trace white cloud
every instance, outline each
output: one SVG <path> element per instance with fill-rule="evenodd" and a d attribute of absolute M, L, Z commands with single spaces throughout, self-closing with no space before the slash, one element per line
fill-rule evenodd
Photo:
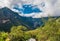
<path fill-rule="evenodd" d="M 6 7 L 10 7 L 10 1 L 12 0 L 8 1 L 10 0 L 0 0 L 0 8 L 2 8 L 6 6 Z"/>
<path fill-rule="evenodd" d="M 40 13 L 36 14 L 34 12 L 34 16 L 32 12 L 32 14 L 27 14 L 23 15 L 26 16 L 30 17 L 28 16 L 36 17 L 37 18 L 42 16 L 43 17 L 47 17 L 48 15 L 55 16 L 60 16 L 60 0 L 0 0 L 0 9 L 2 7 L 6 7 L 4 6 L 11 8 L 11 10 L 15 3 L 16 4 L 17 4 L 21 7 L 22 4 L 30 4 L 37 5 L 38 8 L 44 11 L 42 12 L 44 13 Z M 41 4 L 43 2 L 45 2 L 45 7 L 42 7 Z M 16 11 L 15 9 L 14 11 Z M 17 10 L 17 12 L 18 12 L 18 11 Z"/>

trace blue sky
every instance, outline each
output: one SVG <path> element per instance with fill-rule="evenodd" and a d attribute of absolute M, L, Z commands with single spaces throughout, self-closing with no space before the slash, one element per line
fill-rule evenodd
<path fill-rule="evenodd" d="M 27 4 L 24 5 L 22 5 L 22 8 L 19 8 L 19 6 L 15 5 L 14 9 L 15 9 L 23 13 L 24 14 L 36 13 L 41 13 L 43 11 L 38 8 L 39 7 L 33 6 L 30 4 L 27 5 Z"/>
<path fill-rule="evenodd" d="M 32 18 L 34 14 L 34 17 L 38 17 L 37 18 L 42 16 L 43 17 L 47 17 L 48 15 L 53 16 L 60 16 L 60 0 L 0 0 L 0 8 L 7 7 L 14 11 L 14 12 L 18 11 L 18 12 L 22 11 L 25 16 L 32 16 Z M 14 9 L 13 9 L 15 4 L 19 5 L 18 6 L 17 10 L 16 8 Z M 22 7 L 25 5 L 27 7 Z M 19 14 L 21 14 L 20 12 Z M 32 5 L 29 5 L 30 4 Z M 41 13 L 41 11 L 42 11 L 42 12 Z"/>

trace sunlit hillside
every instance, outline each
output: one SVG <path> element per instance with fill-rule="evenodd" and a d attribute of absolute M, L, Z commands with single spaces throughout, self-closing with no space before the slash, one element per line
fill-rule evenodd
<path fill-rule="evenodd" d="M 60 41 L 60 18 L 55 19 L 57 18 L 49 18 L 48 21 L 44 21 L 45 23 L 45 25 L 37 28 L 38 29 L 32 30 L 28 30 L 26 27 L 22 26 L 13 26 L 10 31 L 11 32 L 0 32 L 0 41 L 26 41 L 31 38 L 33 38 L 37 41 Z"/>

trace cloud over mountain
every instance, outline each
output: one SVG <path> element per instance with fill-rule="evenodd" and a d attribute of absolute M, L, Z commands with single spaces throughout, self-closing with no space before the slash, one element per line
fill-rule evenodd
<path fill-rule="evenodd" d="M 35 17 L 42 17 L 40 16 L 45 17 L 49 15 L 50 16 L 60 16 L 60 0 L 0 0 L 0 8 L 7 7 L 14 10 L 13 7 L 17 4 L 18 6 L 18 8 L 22 8 L 22 5 L 25 4 L 31 4 L 36 7 L 43 11 L 42 13 L 31 13 L 30 16 Z M 24 16 L 22 15 L 27 16 L 29 16 L 29 14 L 22 14 L 24 15 L 20 14 L 20 15 Z M 20 11 L 15 9 L 15 11 L 19 11 L 18 12 Z"/>

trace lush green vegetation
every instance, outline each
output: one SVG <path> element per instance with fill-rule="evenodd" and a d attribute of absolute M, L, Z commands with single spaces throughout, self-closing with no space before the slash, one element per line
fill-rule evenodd
<path fill-rule="evenodd" d="M 60 18 L 56 19 L 57 18 L 51 18 L 47 21 L 43 21 L 45 22 L 45 25 L 37 28 L 38 29 L 32 30 L 28 30 L 26 27 L 22 26 L 13 26 L 10 31 L 11 32 L 0 32 L 0 41 L 25 41 L 31 38 L 35 38 L 36 40 L 37 41 L 60 41 Z"/>

